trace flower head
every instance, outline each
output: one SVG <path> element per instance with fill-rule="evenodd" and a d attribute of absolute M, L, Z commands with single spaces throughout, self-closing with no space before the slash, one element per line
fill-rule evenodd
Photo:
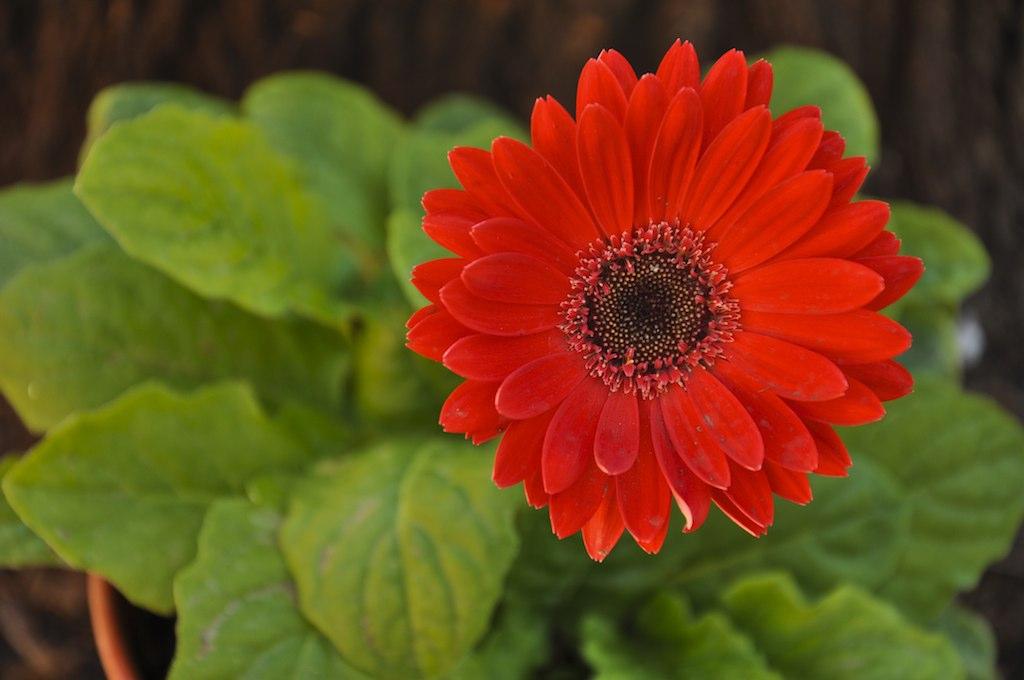
<path fill-rule="evenodd" d="M 910 373 L 892 360 L 911 345 L 908 331 L 877 312 L 907 292 L 923 271 L 920 259 L 897 255 L 900 243 L 885 227 L 890 213 L 885 202 L 852 199 L 869 171 L 862 157 L 844 158 L 844 139 L 823 127 L 817 107 L 802 107 L 773 119 L 767 108 L 772 88 L 772 67 L 762 60 L 749 67 L 741 51 L 729 51 L 712 66 L 703 80 L 692 45 L 676 41 L 655 73 L 638 77 L 621 54 L 608 50 L 586 64 L 579 79 L 575 119 L 552 97 L 537 100 L 531 120 L 532 146 L 505 137 L 494 140 L 491 151 L 456 147 L 449 158 L 462 190 L 440 189 L 426 193 L 424 231 L 454 256 L 416 266 L 412 280 L 431 303 L 409 319 L 408 346 L 466 379 L 449 397 L 439 417 L 445 431 L 463 433 L 477 443 L 501 435 L 492 476 L 500 487 L 523 482 L 530 505 L 549 508 L 553 531 L 561 538 L 580 531 L 591 557 L 602 560 L 626 530 L 646 552 L 656 552 L 665 540 L 673 500 L 691 532 L 704 522 L 712 502 L 748 533 L 761 536 L 773 522 L 773 494 L 802 505 L 812 500 L 807 474 L 843 476 L 852 462 L 832 426 L 865 424 L 884 417 L 883 401 L 903 396 L 913 388 Z"/>

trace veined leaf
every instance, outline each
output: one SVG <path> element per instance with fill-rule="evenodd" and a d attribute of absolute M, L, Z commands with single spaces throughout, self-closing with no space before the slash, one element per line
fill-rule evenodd
<path fill-rule="evenodd" d="M 163 614 L 173 610 L 171 586 L 174 574 L 194 557 L 198 530 L 209 505 L 222 496 L 243 493 L 246 481 L 273 471 L 296 469 L 308 460 L 308 453 L 281 433 L 265 417 L 248 388 L 235 382 L 207 387 L 186 396 L 152 383 L 133 390 L 102 409 L 69 417 L 57 427 L 4 477 L 3 490 L 18 515 L 72 567 L 101 573 L 133 602 Z"/>
<path fill-rule="evenodd" d="M 63 563 L 47 545 L 23 523 L 7 502 L 4 494 L 0 491 L 0 568 L 20 568 L 30 566 L 62 565 Z M 18 457 L 14 455 L 7 455 L 0 459 L 0 483 L 11 468 L 16 464 Z"/>
<path fill-rule="evenodd" d="M 17 185 L 0 191 L 0 287 L 26 266 L 55 259 L 73 252 L 89 244 L 110 242 L 109 237 L 72 193 L 72 181 L 59 180 L 51 183 Z"/>
<path fill-rule="evenodd" d="M 380 678 L 432 677 L 452 669 L 485 632 L 493 608 L 501 592 L 503 579 L 517 548 L 512 524 L 514 504 L 489 482 L 490 460 L 488 453 L 450 440 L 422 441 L 399 440 L 381 444 L 340 460 L 294 491 L 281 536 L 283 551 L 297 583 L 302 612 L 332 641 L 347 664 Z"/>
<path fill-rule="evenodd" d="M 204 300 L 157 272 L 134 261 L 113 248 L 99 246 L 47 264 L 26 268 L 0 292 L 0 386 L 27 425 L 37 431 L 49 428 L 71 413 L 100 406 L 141 381 L 157 379 L 179 388 L 191 388 L 221 378 L 249 379 L 261 395 L 278 403 L 293 399 L 335 410 L 341 405 L 343 377 L 348 369 L 348 354 L 338 334 L 303 320 L 269 321 L 246 313 L 228 303 Z"/>

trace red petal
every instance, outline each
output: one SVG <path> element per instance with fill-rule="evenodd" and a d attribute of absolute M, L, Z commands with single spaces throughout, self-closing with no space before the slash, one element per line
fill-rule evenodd
<path fill-rule="evenodd" d="M 704 79 L 700 89 L 700 94 L 704 115 L 703 143 L 705 147 L 734 119 L 743 111 L 746 98 L 748 69 L 745 57 L 742 52 L 734 49 L 723 54 L 710 69 Z"/>
<path fill-rule="evenodd" d="M 624 126 L 630 149 L 634 178 L 634 223 L 645 224 L 651 221 L 649 204 L 648 177 L 654 145 L 668 105 L 668 100 L 660 80 L 655 75 L 647 74 L 638 83 L 629 101 Z"/>
<path fill-rule="evenodd" d="M 639 412 L 636 396 L 632 394 L 626 394 L 620 391 L 610 393 L 601 413 L 595 437 L 594 453 L 597 466 L 606 473 L 612 475 L 620 474 L 630 469 L 637 457 L 640 437 Z"/>
<path fill-rule="evenodd" d="M 539 465 L 536 470 L 525 478 L 523 482 L 524 491 L 528 504 L 532 507 L 538 509 L 548 505 L 550 498 L 548 493 L 543 489 L 542 472 Z"/>
<path fill-rule="evenodd" d="M 741 309 L 771 312 L 818 314 L 850 311 L 864 305 L 876 297 L 884 287 L 884 279 L 869 268 L 848 260 L 833 258 L 808 258 L 793 260 L 782 260 L 744 273 L 735 279 L 731 295 L 740 300 Z"/>
<path fill-rule="evenodd" d="M 478 223 L 473 226 L 470 233 L 474 241 L 483 252 L 493 254 L 501 252 L 518 252 L 534 256 L 554 265 L 565 274 L 571 274 L 579 262 L 572 250 L 548 231 L 536 225 L 513 218 L 493 218 Z"/>
<path fill-rule="evenodd" d="M 771 125 L 771 117 L 766 108 L 756 107 L 739 115 L 727 125 L 708 147 L 700 159 L 695 172 L 692 187 L 687 194 L 685 205 L 681 212 L 681 221 L 700 231 L 706 229 L 724 213 L 738 196 L 753 173 L 767 146 Z"/>
<path fill-rule="evenodd" d="M 470 330 L 458 322 L 446 311 L 440 311 L 427 317 L 410 329 L 407 335 L 407 347 L 422 356 L 440 362 L 446 350 L 455 342 L 461 338 L 471 334 Z"/>
<path fill-rule="evenodd" d="M 884 278 L 884 290 L 867 305 L 867 309 L 880 310 L 901 298 L 915 285 L 924 272 L 924 262 L 919 258 L 907 256 L 882 256 L 857 259 L 857 262 L 873 270 Z"/>
<path fill-rule="evenodd" d="M 569 280 L 566 275 L 537 258 L 519 253 L 498 253 L 477 259 L 466 266 L 461 273 L 462 280 L 471 293 L 483 298 L 499 302 L 523 304 L 546 304 L 557 305 L 565 299 L 570 289 Z"/>
<path fill-rule="evenodd" d="M 702 114 L 699 97 L 695 91 L 689 88 L 684 88 L 678 92 L 669 104 L 655 142 L 651 158 L 648 179 L 648 204 L 652 221 L 659 221 L 667 217 L 677 215 L 691 184 L 700 150 L 702 122 Z"/>
<path fill-rule="evenodd" d="M 473 335 L 460 339 L 448 348 L 443 357 L 443 363 L 451 371 L 465 378 L 480 380 L 501 380 L 520 367 L 542 357 L 566 351 L 566 339 L 561 331 L 552 329 L 541 333 L 515 337 L 505 337 L 482 334 Z"/>
<path fill-rule="evenodd" d="M 635 463 L 625 472 L 615 477 L 620 512 L 627 528 L 638 543 L 649 543 L 655 540 L 664 530 L 669 521 L 670 501 L 670 490 L 663 476 L 653 449 L 651 438 L 651 423 L 646 420 L 641 428 L 639 451 Z"/>
<path fill-rule="evenodd" d="M 539 358 L 516 369 L 503 381 L 497 394 L 496 405 L 499 412 L 510 418 L 518 420 L 532 417 L 548 410 L 561 403 L 586 375 L 586 369 L 581 354 L 564 351 Z"/>
<path fill-rule="evenodd" d="M 774 502 L 770 486 L 766 476 L 761 471 L 752 471 L 730 462 L 731 484 L 724 492 L 732 502 L 748 517 L 756 524 L 763 527 L 771 526 L 774 518 Z"/>
<path fill-rule="evenodd" d="M 575 145 L 576 131 L 576 124 L 572 117 L 558 101 L 550 97 L 536 99 L 531 119 L 531 139 L 533 148 L 550 163 L 557 172 L 575 191 L 582 200 L 585 196 Z"/>
<path fill-rule="evenodd" d="M 458 214 L 468 219 L 477 221 L 488 217 L 484 211 L 468 192 L 460 189 L 443 188 L 426 191 L 423 196 L 421 202 L 426 214 L 445 213 L 453 213 Z"/>
<path fill-rule="evenodd" d="M 491 153 L 485 150 L 471 147 L 456 147 L 448 153 L 449 164 L 460 183 L 475 201 L 480 205 L 487 216 L 519 216 L 512 201 L 496 175 Z"/>
<path fill-rule="evenodd" d="M 865 384 L 882 401 L 892 400 L 905 396 L 913 391 L 914 380 L 910 372 L 892 359 L 875 363 L 843 365 L 843 371 L 849 376 Z"/>
<path fill-rule="evenodd" d="M 471 219 L 455 213 L 433 213 L 424 217 L 422 223 L 422 229 L 431 239 L 446 249 L 462 257 L 471 258 L 478 256 L 481 252 L 472 239 L 470 231 L 475 222 Z"/>
<path fill-rule="evenodd" d="M 608 389 L 601 381 L 594 379 L 585 379 L 577 385 L 562 402 L 552 419 L 545 438 L 542 456 L 542 464 L 544 487 L 548 494 L 560 493 L 573 484 L 593 457 L 594 438 L 601 411 L 608 394 Z"/>
<path fill-rule="evenodd" d="M 711 493 L 715 503 L 724 514 L 741 528 L 756 538 L 764 535 L 767 531 L 767 527 L 761 525 L 754 521 L 740 508 L 735 503 L 726 492 L 716 489 L 712 489 Z"/>
<path fill-rule="evenodd" d="M 758 166 L 742 193 L 728 210 L 708 231 L 708 238 L 717 240 L 760 198 L 768 191 L 784 181 L 803 171 L 814 152 L 820 139 L 823 129 L 821 121 L 815 118 L 805 118 L 784 129 L 778 134 L 773 134 L 767 149 Z"/>
<path fill-rule="evenodd" d="M 415 266 L 412 271 L 411 281 L 418 290 L 429 300 L 433 303 L 439 302 L 439 289 L 453 279 L 458 277 L 467 261 L 461 258 L 445 258 L 425 262 Z"/>
<path fill-rule="evenodd" d="M 850 256 L 853 259 L 859 259 L 875 257 L 892 256 L 897 255 L 900 249 L 901 242 L 891 231 L 881 231 L 870 243 L 860 250 Z"/>
<path fill-rule="evenodd" d="M 692 44 L 688 41 L 682 43 L 677 39 L 664 56 L 657 70 L 657 77 L 662 83 L 667 94 L 671 97 L 682 88 L 687 87 L 696 89 L 700 84 L 700 71 L 698 59 Z"/>
<path fill-rule="evenodd" d="M 576 119 L 579 121 L 585 108 L 591 104 L 599 104 L 608 109 L 617 120 L 623 120 L 627 106 L 627 99 L 619 82 L 612 70 L 604 63 L 595 59 L 590 59 L 585 65 L 578 80 L 576 106 Z"/>
<path fill-rule="evenodd" d="M 532 219 L 568 244 L 582 246 L 597 238 L 599 234 L 587 210 L 559 173 L 541 156 L 523 143 L 502 136 L 493 143 L 494 164 L 501 181 L 513 198 Z"/>
<path fill-rule="evenodd" d="M 715 440 L 706 432 L 700 420 L 700 415 L 687 392 L 677 386 L 671 386 L 658 400 L 660 406 L 664 425 L 674 449 L 694 474 L 707 484 L 719 488 L 726 488 L 729 484 L 729 469 L 726 455 Z"/>
<path fill-rule="evenodd" d="M 747 411 L 734 394 L 707 370 L 696 368 L 690 372 L 685 384 L 694 405 L 700 414 L 700 425 L 736 463 L 750 470 L 759 470 L 765 453 L 763 441 L 756 425 Z"/>
<path fill-rule="evenodd" d="M 855 426 L 878 421 L 884 417 L 885 410 L 878 398 L 868 387 L 853 378 L 848 378 L 850 386 L 846 394 L 833 400 L 813 402 L 790 402 L 793 409 L 803 417 L 838 425 Z"/>
<path fill-rule="evenodd" d="M 755 382 L 729 361 L 717 361 L 713 370 L 730 388 L 743 405 L 758 428 L 764 443 L 765 458 L 797 471 L 810 472 L 817 466 L 817 455 L 813 439 L 801 420 L 783 400 L 771 392 L 761 390 Z"/>
<path fill-rule="evenodd" d="M 633 68 L 625 57 L 620 53 L 612 48 L 607 50 L 602 50 L 597 59 L 603 63 L 612 71 L 620 85 L 626 97 L 629 98 L 638 80 L 637 76 Z"/>
<path fill-rule="evenodd" d="M 748 330 L 792 342 L 821 353 L 830 358 L 843 360 L 852 363 L 868 363 L 891 358 L 907 350 L 911 342 L 911 335 L 899 324 L 875 312 L 864 310 L 855 310 L 839 314 L 820 315 L 780 314 L 751 311 L 745 311 L 742 316 L 744 327 Z"/>
<path fill-rule="evenodd" d="M 559 493 L 551 495 L 549 512 L 552 529 L 556 536 L 561 539 L 573 534 L 580 530 L 583 526 L 595 513 L 610 489 L 614 484 L 611 477 L 600 471 L 590 459 L 586 468 L 576 481 L 567 489 Z"/>
<path fill-rule="evenodd" d="M 819 106 L 809 105 L 805 105 L 793 109 L 773 120 L 773 135 L 781 134 L 784 130 L 802 120 L 807 119 L 816 119 L 820 121 L 821 117 L 821 112 Z M 818 144 L 814 149 L 817 150 Z"/>
<path fill-rule="evenodd" d="M 617 234 L 631 230 L 633 214 L 633 174 L 628 143 L 622 127 L 609 111 L 599 105 L 592 104 L 585 108 L 579 120 L 577 132 L 577 148 L 581 171 L 589 203 L 598 222 L 607 234 Z"/>
<path fill-rule="evenodd" d="M 869 171 L 866 161 L 863 157 L 851 157 L 836 162 L 825 168 L 834 175 L 833 194 L 831 202 L 831 207 L 839 207 L 848 203 L 861 187 Z"/>
<path fill-rule="evenodd" d="M 761 59 L 748 68 L 746 101 L 745 99 L 744 110 L 757 106 L 768 106 L 773 88 L 773 71 L 771 65 L 765 60 Z"/>
<path fill-rule="evenodd" d="M 781 254 L 779 258 L 825 257 L 848 257 L 870 243 L 884 228 L 889 218 L 889 207 L 884 201 L 868 200 L 850 204 L 829 211 L 802 238 Z"/>
<path fill-rule="evenodd" d="M 843 477 L 847 476 L 847 469 L 853 464 L 844 444 L 832 427 L 827 424 L 812 420 L 805 420 L 805 424 L 814 438 L 818 453 L 818 466 L 814 473 L 819 475 Z"/>
<path fill-rule="evenodd" d="M 540 332 L 556 326 L 562 321 L 557 306 L 498 303 L 484 299 L 471 293 L 460 279 L 455 279 L 444 286 L 440 292 L 441 301 L 452 316 L 467 327 L 478 332 L 506 336 L 516 336 Z"/>
<path fill-rule="evenodd" d="M 499 382 L 465 381 L 450 394 L 442 407 L 439 421 L 446 433 L 464 433 L 478 444 L 496 435 L 503 422 L 494 407 L 494 394 L 498 387 Z"/>
<path fill-rule="evenodd" d="M 664 422 L 660 405 L 655 402 L 652 408 L 647 400 L 641 406 L 642 412 L 649 415 L 651 427 L 651 442 L 660 469 L 677 503 L 686 520 L 684 531 L 691 532 L 699 528 L 706 519 L 710 504 L 710 494 L 707 486 L 695 476 L 677 453 L 671 442 Z"/>
<path fill-rule="evenodd" d="M 790 470 L 770 461 L 766 461 L 764 473 L 773 493 L 798 505 L 806 505 L 812 500 L 813 496 L 810 484 L 806 473 Z"/>
<path fill-rule="evenodd" d="M 733 275 L 765 261 L 802 237 L 820 219 L 828 204 L 832 178 L 823 171 L 810 171 L 795 176 L 778 185 L 760 198 L 721 236 L 715 252 L 715 259 L 725 265 Z"/>
<path fill-rule="evenodd" d="M 496 452 L 492 477 L 496 485 L 500 488 L 508 487 L 526 479 L 533 474 L 539 474 L 543 440 L 553 412 L 548 413 L 526 420 L 512 422 L 503 436 Z"/>
<path fill-rule="evenodd" d="M 753 377 L 781 396 L 799 400 L 823 400 L 839 397 L 848 389 L 844 374 L 834 363 L 819 354 L 803 348 L 771 337 L 749 332 L 735 334 L 733 342 L 725 346 L 725 359 L 734 362 Z"/>
<path fill-rule="evenodd" d="M 438 312 L 440 308 L 434 304 L 430 304 L 414 312 L 409 318 L 406 323 L 406 328 L 411 329 L 430 316 Z"/>
<path fill-rule="evenodd" d="M 809 167 L 816 168 L 825 168 L 829 165 L 841 159 L 845 149 L 845 141 L 839 133 L 830 129 L 824 134 L 818 149 L 815 155 L 810 162 Z"/>
<path fill-rule="evenodd" d="M 636 540 L 636 542 L 647 554 L 657 554 L 663 545 L 667 535 L 670 523 L 670 506 L 667 510 L 661 530 L 650 540 Z M 620 514 L 621 512 L 621 504 L 620 506 Z"/>
<path fill-rule="evenodd" d="M 623 533 L 625 526 L 617 506 L 615 486 L 611 486 L 602 503 L 592 517 L 584 526 L 582 530 L 584 544 L 589 556 L 597 562 L 603 561 L 614 547 Z"/>

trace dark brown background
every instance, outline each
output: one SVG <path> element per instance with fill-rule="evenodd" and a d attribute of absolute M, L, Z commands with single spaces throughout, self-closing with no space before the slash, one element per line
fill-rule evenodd
<path fill-rule="evenodd" d="M 969 385 L 992 394 L 1018 414 L 1024 413 L 1024 360 L 1019 337 L 1024 307 L 1024 242 L 1018 234 L 1024 213 L 1024 0 L 890 0 L 664 1 L 608 0 L 568 2 L 355 2 L 128 0 L 0 0 L 0 184 L 51 178 L 73 172 L 89 99 L 105 85 L 131 79 L 165 79 L 190 83 L 217 94 L 236 98 L 249 82 L 273 71 L 291 68 L 322 68 L 366 84 L 405 113 L 442 92 L 461 90 L 479 93 L 527 118 L 534 97 L 549 92 L 571 103 L 579 67 L 602 47 L 616 46 L 641 70 L 652 70 L 666 47 L 679 35 L 694 42 L 705 61 L 734 46 L 752 53 L 786 42 L 823 48 L 847 60 L 865 82 L 881 115 L 883 158 L 868 180 L 871 193 L 938 205 L 973 227 L 994 256 L 994 278 L 968 306 L 985 328 L 987 347 L 981 362 L 967 371 Z M 0 575 L 0 675 L 5 678 L 88 676 L 98 673 L 88 640 L 79 580 L 48 571 Z M 1009 678 L 1024 678 L 1024 544 L 991 570 L 966 601 L 986 615 L 997 628 L 1002 668 Z M 0 419 L 0 451 L 18 446 L 25 434 L 8 417 Z"/>

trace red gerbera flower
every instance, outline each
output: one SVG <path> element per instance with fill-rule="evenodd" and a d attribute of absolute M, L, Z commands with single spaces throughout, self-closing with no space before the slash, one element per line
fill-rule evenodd
<path fill-rule="evenodd" d="M 897 255 L 900 243 L 886 228 L 888 205 L 874 200 L 851 201 L 868 172 L 864 158 L 845 158 L 842 136 L 824 129 L 816 106 L 801 107 L 773 120 L 766 106 L 772 89 L 772 68 L 762 60 L 749 67 L 741 51 L 727 52 L 702 79 L 693 46 L 676 41 L 655 73 L 638 78 L 620 53 L 608 50 L 586 64 L 579 79 L 575 119 L 552 97 L 537 100 L 531 120 L 532 147 L 506 137 L 494 140 L 491 151 L 456 147 L 448 157 L 463 190 L 441 189 L 426 193 L 424 231 L 455 255 L 416 266 L 412 281 L 431 303 L 409 319 L 408 347 L 466 378 L 444 404 L 439 422 L 479 443 L 503 433 L 494 464 L 494 481 L 501 487 L 523 482 L 530 505 L 549 508 L 553 531 L 561 538 L 581 530 L 588 554 L 601 561 L 626 529 L 646 552 L 657 552 L 665 539 L 673 498 L 692 532 L 704 522 L 712 502 L 747 532 L 761 536 L 773 522 L 773 494 L 803 505 L 812 499 L 807 473 L 843 476 L 851 462 L 832 425 L 861 425 L 883 417 L 882 401 L 906 395 L 913 385 L 909 373 L 891 359 L 909 348 L 911 337 L 903 327 L 876 312 L 907 292 L 924 270 L 919 259 Z"/>

